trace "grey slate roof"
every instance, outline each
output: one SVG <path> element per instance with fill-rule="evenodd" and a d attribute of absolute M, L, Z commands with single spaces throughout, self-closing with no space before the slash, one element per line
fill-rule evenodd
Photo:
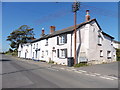
<path fill-rule="evenodd" d="M 55 36 L 66 33 L 70 33 L 74 31 L 74 26 L 71 26 L 64 29 L 60 30 L 59 30 L 47 35 L 45 35 L 38 39 L 31 41 L 31 43 L 36 42 L 40 40 L 49 38 Z M 92 19 L 86 22 L 81 23 L 76 25 L 76 28 L 79 28 L 84 25 L 93 21 L 95 21 L 100 29 L 101 30 L 102 30 L 98 23 L 96 19 Z M 115 38 L 111 36 L 102 31 L 103 34 L 108 36 L 112 38 L 113 39 Z"/>

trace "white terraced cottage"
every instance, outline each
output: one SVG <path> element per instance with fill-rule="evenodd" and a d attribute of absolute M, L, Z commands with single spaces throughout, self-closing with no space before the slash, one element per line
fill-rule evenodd
<path fill-rule="evenodd" d="M 20 44 L 18 50 L 18 57 L 23 58 L 33 59 L 38 60 L 43 60 L 48 62 L 51 60 L 58 64 L 67 65 L 67 58 L 70 57 L 74 57 L 74 26 L 69 27 L 58 31 L 55 31 L 55 26 L 51 26 L 50 29 L 50 34 L 46 35 L 44 33 L 44 29 L 42 29 L 42 33 L 40 38 L 32 41 L 28 43 L 24 44 Z M 90 17 L 88 13 L 89 12 L 87 9 L 86 21 L 80 24 L 77 24 L 77 36 L 76 45 L 77 59 L 76 61 L 77 63 L 82 62 L 100 63 L 105 62 L 111 62 L 116 61 L 116 51 L 112 44 L 114 38 L 103 31 L 99 25 L 96 19 L 90 19 Z"/>

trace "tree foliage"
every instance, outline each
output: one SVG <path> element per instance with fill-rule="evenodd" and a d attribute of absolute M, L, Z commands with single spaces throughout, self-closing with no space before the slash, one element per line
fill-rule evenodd
<path fill-rule="evenodd" d="M 19 44 L 27 43 L 28 42 L 33 39 L 34 39 L 34 37 L 33 28 L 31 28 L 26 25 L 24 25 L 20 26 L 17 30 L 12 31 L 8 37 L 7 36 L 7 41 L 10 41 L 11 42 L 10 45 L 12 49 L 18 49 Z"/>
<path fill-rule="evenodd" d="M 117 61 L 120 61 L 120 49 L 116 49 L 116 51 Z"/>

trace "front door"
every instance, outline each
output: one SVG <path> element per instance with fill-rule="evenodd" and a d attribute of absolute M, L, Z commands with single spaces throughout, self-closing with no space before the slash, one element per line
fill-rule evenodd
<path fill-rule="evenodd" d="M 37 58 L 37 50 L 36 52 L 36 60 Z"/>
<path fill-rule="evenodd" d="M 52 50 L 52 59 L 53 61 L 56 57 L 56 50 Z"/>
<path fill-rule="evenodd" d="M 26 59 L 27 54 L 25 51 L 25 57 Z"/>

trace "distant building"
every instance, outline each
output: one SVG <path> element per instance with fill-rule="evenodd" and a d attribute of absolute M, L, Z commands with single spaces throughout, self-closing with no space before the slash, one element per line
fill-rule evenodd
<path fill-rule="evenodd" d="M 120 49 L 120 42 L 119 41 L 115 41 L 114 39 L 113 44 L 113 46 L 118 49 Z"/>
<path fill-rule="evenodd" d="M 70 57 L 74 57 L 74 26 L 68 27 L 64 29 L 57 31 L 55 30 L 55 26 L 51 26 L 50 29 L 50 34 L 46 35 L 44 33 L 44 29 L 42 29 L 42 33 L 40 38 L 32 41 L 28 43 L 24 44 L 20 44 L 18 50 L 18 57 L 25 58 L 40 60 L 43 60 L 48 62 L 51 60 L 58 64 L 67 65 L 67 58 Z M 116 51 L 112 44 L 114 39 L 115 38 L 111 36 L 103 31 L 98 23 L 96 19 L 92 19 L 85 17 L 86 21 L 80 24 L 77 24 L 77 45 L 76 50 L 77 54 L 77 58 L 76 62 L 78 63 L 81 62 L 96 63 L 94 64 L 105 62 L 111 62 L 116 61 Z"/>

